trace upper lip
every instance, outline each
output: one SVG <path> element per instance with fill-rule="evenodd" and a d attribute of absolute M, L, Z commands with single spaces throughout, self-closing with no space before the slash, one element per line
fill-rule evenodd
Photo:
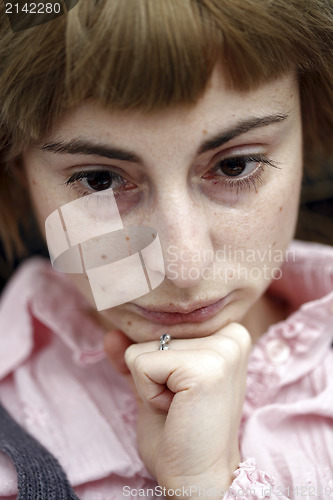
<path fill-rule="evenodd" d="M 216 303 L 225 298 L 224 296 L 220 298 L 214 299 L 210 301 L 202 302 L 196 302 L 194 305 L 193 303 L 186 305 L 174 305 L 176 304 L 170 305 L 162 305 L 157 307 L 155 306 L 140 306 L 137 304 L 133 304 L 141 308 L 151 312 L 162 313 L 178 313 L 186 315 L 191 313 L 199 309 L 204 309 L 202 308 L 208 307 Z"/>

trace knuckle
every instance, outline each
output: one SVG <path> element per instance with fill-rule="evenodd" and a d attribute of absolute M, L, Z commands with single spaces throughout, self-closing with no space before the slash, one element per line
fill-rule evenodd
<path fill-rule="evenodd" d="M 216 351 L 224 358 L 235 361 L 241 356 L 242 352 L 242 348 L 238 341 L 235 338 L 225 334 L 219 337 L 215 345 Z"/>
<path fill-rule="evenodd" d="M 129 369 L 132 369 L 133 365 L 134 362 L 137 356 L 136 353 L 136 348 L 135 344 L 131 345 L 126 349 L 124 356 L 125 361 Z"/>
<path fill-rule="evenodd" d="M 217 376 L 224 377 L 226 373 L 227 369 L 227 363 L 224 357 L 220 353 L 213 350 L 205 350 L 205 362 L 202 368 L 204 372 L 205 378 L 209 378 L 213 377 L 216 378 Z"/>
<path fill-rule="evenodd" d="M 228 326 L 230 329 L 236 336 L 241 335 L 248 333 L 248 331 L 242 324 L 235 322 L 233 322 L 228 325 Z"/>
<path fill-rule="evenodd" d="M 136 373 L 141 374 L 145 372 L 145 369 L 147 365 L 145 358 L 146 357 L 144 353 L 140 353 L 142 354 L 137 355 L 134 360 L 133 363 L 133 368 Z"/>
<path fill-rule="evenodd" d="M 252 341 L 251 336 L 248 330 L 242 325 L 238 323 L 230 323 L 226 328 L 228 329 L 228 333 L 230 336 L 230 338 L 234 339 L 240 348 L 242 352 L 249 352 L 252 346 Z"/>
<path fill-rule="evenodd" d="M 242 337 L 242 345 L 244 352 L 248 355 L 250 352 L 252 348 L 252 339 L 250 333 L 245 328 L 245 332 L 243 336 Z"/>
<path fill-rule="evenodd" d="M 211 384 L 211 381 L 215 381 L 224 376 L 227 370 L 226 362 L 218 352 L 210 348 L 200 350 L 200 353 L 196 353 L 192 360 L 187 363 L 184 363 L 181 368 L 173 373 L 170 378 L 172 391 L 176 386 L 183 386 L 190 387 L 193 389 L 206 386 L 207 384 Z"/>
<path fill-rule="evenodd" d="M 233 365 L 239 362 L 242 357 L 242 352 L 243 352 L 241 347 L 237 340 L 230 338 L 226 339 L 223 348 L 223 352 L 227 359 L 229 365 Z"/>

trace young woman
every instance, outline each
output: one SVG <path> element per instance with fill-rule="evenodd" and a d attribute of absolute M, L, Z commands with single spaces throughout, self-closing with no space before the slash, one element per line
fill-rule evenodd
<path fill-rule="evenodd" d="M 332 324 L 333 312 L 333 251 L 323 246 L 291 241 L 295 231 L 304 158 L 311 169 L 315 151 L 331 153 L 333 117 L 333 3 L 329 0 L 288 1 L 255 0 L 83 0 L 67 14 L 42 25 L 13 33 L 1 6 L 0 78 L 1 98 L 1 235 L 8 251 L 20 248 L 18 225 L 29 204 L 49 245 L 50 216 L 60 218 L 54 242 L 71 237 L 70 229 L 96 237 L 111 218 L 109 208 L 115 200 L 123 228 L 153 228 L 152 238 L 159 237 L 165 279 L 147 293 L 132 292 L 137 284 L 137 268 L 126 267 L 114 277 L 105 266 L 99 274 L 97 287 L 108 286 L 106 297 L 122 295 L 114 307 L 98 307 L 89 270 L 61 269 L 59 274 L 43 259 L 30 260 L 21 267 L 3 294 L 0 313 L 0 450 L 0 498 L 77 498 L 89 500 L 138 497 L 197 498 L 209 496 L 220 498 L 324 498 L 333 496 Z M 68 210 L 79 205 L 79 215 Z"/>

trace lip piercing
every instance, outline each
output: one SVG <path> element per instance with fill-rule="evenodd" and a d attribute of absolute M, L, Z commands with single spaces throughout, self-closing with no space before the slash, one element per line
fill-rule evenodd
<path fill-rule="evenodd" d="M 169 348 L 167 344 L 171 337 L 169 334 L 165 333 L 166 334 L 162 334 L 160 338 L 160 345 L 158 350 L 168 350 Z"/>

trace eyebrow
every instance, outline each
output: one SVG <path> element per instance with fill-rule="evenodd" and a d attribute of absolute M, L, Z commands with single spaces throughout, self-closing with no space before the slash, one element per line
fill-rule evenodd
<path fill-rule="evenodd" d="M 95 144 L 93 142 L 81 139 L 73 139 L 68 141 L 63 140 L 46 143 L 40 148 L 44 151 L 48 151 L 59 154 L 88 155 L 100 156 L 111 159 L 115 159 L 135 163 L 141 163 L 140 157 L 131 151 L 111 146 Z M 232 128 L 228 130 L 218 133 L 212 137 L 204 141 L 197 150 L 196 154 L 200 155 L 210 150 L 220 147 L 231 140 L 254 129 L 285 121 L 289 116 L 286 114 L 277 114 L 261 117 L 256 117 L 241 121 Z"/>
<path fill-rule="evenodd" d="M 44 144 L 41 149 L 55 153 L 76 155 L 78 154 L 98 156 L 130 162 L 139 163 L 141 159 L 133 152 L 110 146 L 96 144 L 89 141 L 77 139 L 67 141 L 57 141 Z"/>
<path fill-rule="evenodd" d="M 203 153 L 216 148 L 220 147 L 228 142 L 233 139 L 254 129 L 285 121 L 290 115 L 284 114 L 276 114 L 267 116 L 251 118 L 240 122 L 230 129 L 221 133 L 218 133 L 212 137 L 204 141 L 200 146 L 197 151 L 197 155 L 203 154 Z"/>

